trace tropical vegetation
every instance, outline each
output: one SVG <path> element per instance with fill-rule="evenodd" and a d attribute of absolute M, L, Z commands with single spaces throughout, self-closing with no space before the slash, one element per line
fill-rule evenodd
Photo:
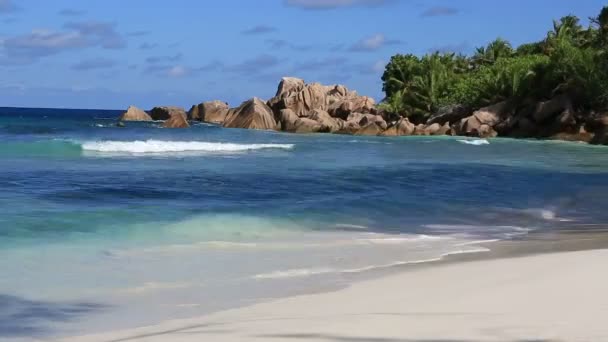
<path fill-rule="evenodd" d="M 588 26 L 584 27 L 576 16 L 569 15 L 553 22 L 553 26 L 543 40 L 514 47 L 507 41 L 499 38 L 484 47 L 480 47 L 471 55 L 435 52 L 421 56 L 410 54 L 399 54 L 392 57 L 383 74 L 383 90 L 386 96 L 381 106 L 385 111 L 407 117 L 414 121 L 423 121 L 442 107 L 459 104 L 473 108 L 478 108 L 508 99 L 515 102 L 542 101 L 560 95 L 568 95 L 578 110 L 608 110 L 608 6 L 605 6 L 597 17 L 590 18 Z"/>

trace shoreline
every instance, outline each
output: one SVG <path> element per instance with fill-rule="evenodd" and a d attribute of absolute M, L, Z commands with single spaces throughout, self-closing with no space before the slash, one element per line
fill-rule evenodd
<path fill-rule="evenodd" d="M 398 297 L 403 294 L 395 289 L 402 287 L 406 291 L 428 291 L 432 293 L 439 293 L 452 287 L 445 288 L 442 284 L 458 285 L 470 278 L 501 277 L 505 272 L 520 280 L 515 285 L 524 289 L 533 285 L 519 270 L 546 264 L 553 265 L 541 268 L 543 272 L 553 273 L 563 281 L 570 279 L 571 275 L 552 264 L 567 263 L 573 264 L 573 270 L 586 266 L 593 268 L 583 276 L 591 279 L 580 279 L 582 284 L 586 281 L 608 285 L 608 277 L 601 275 L 601 264 L 608 260 L 608 234 L 602 231 L 587 233 L 560 232 L 556 233 L 533 233 L 524 240 L 507 240 L 477 244 L 489 248 L 490 252 L 455 254 L 438 261 L 394 267 L 366 273 L 361 279 L 352 279 L 346 287 L 269 300 L 188 319 L 170 320 L 150 326 L 91 335 L 77 336 L 56 340 L 70 342 L 165 341 L 198 341 L 203 337 L 213 337 L 214 341 L 268 340 L 281 341 L 299 340 L 322 341 L 367 341 L 377 337 L 379 341 L 411 341 L 404 330 L 402 335 L 394 330 L 389 336 L 384 335 L 388 330 L 379 327 L 364 329 L 358 334 L 339 337 L 341 333 L 349 332 L 360 327 L 356 312 L 340 312 L 339 325 L 346 329 L 330 333 L 310 334 L 309 320 L 316 321 L 315 315 L 328 303 L 337 302 L 335 307 L 331 305 L 327 308 L 333 310 L 343 306 L 372 305 L 372 298 L 380 294 L 389 297 L 393 295 Z M 411 321 L 435 319 L 404 316 L 403 321 L 398 318 L 374 317 L 374 324 L 415 324 Z M 547 336 L 549 330 L 543 328 L 532 336 L 522 336 L 518 338 L 556 338 L 564 336 Z M 420 289 L 411 283 L 420 277 L 432 277 L 433 281 Z M 450 342 L 456 336 L 446 335 L 423 335 L 414 338 L 448 338 Z M 378 310 L 399 310 L 388 299 Z M 495 341 L 471 334 L 469 330 L 462 341 L 474 339 Z M 574 294 L 575 290 L 565 288 L 559 284 L 551 284 L 559 287 L 559 292 Z M 495 287 L 478 289 L 495 293 Z M 441 307 L 441 303 L 418 303 Z M 603 331 L 601 336 L 608 337 L 608 329 Z M 301 315 L 309 318 L 292 318 L 293 315 Z M 577 330 L 571 338 L 580 338 Z M 261 335 L 244 337 L 251 332 Z M 289 328 L 300 333 L 284 332 Z M 460 272 L 468 276 L 452 276 Z M 464 325 L 470 320 L 461 317 Z M 275 317 L 280 313 L 290 317 Z M 603 317 L 598 313 L 588 317 Z M 226 326 L 236 328 L 225 331 Z M 585 259 L 591 259 L 586 263 L 580 263 Z M 261 316 L 269 320 L 257 320 Z M 265 329 L 259 330 L 259 325 L 263 325 Z M 268 327 L 267 322 L 276 322 Z M 583 312 L 591 311 L 587 306 Z M 446 278 L 446 271 L 452 275 Z M 291 322 L 285 326 L 282 321 Z M 531 307 L 521 310 L 535 309 Z"/>

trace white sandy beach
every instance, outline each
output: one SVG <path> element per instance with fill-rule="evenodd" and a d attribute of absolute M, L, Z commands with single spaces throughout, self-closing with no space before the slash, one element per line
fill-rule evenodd
<path fill-rule="evenodd" d="M 396 342 L 403 341 L 608 341 L 608 249 L 538 255 L 517 258 L 454 263 L 409 270 L 383 278 L 362 282 L 336 292 L 294 297 L 218 313 L 195 319 L 167 322 L 154 326 L 93 336 L 77 337 L 65 341 L 74 342 L 146 341 L 151 342 L 250 341 L 323 341 L 349 342 L 366 341 Z"/>

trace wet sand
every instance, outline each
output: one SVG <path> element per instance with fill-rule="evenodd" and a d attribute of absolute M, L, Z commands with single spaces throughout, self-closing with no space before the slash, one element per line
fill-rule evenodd
<path fill-rule="evenodd" d="M 608 249 L 608 234 L 600 230 L 582 233 L 572 232 L 539 233 L 528 236 L 525 241 L 505 241 L 487 244 L 493 252 L 455 256 L 439 263 L 405 268 L 396 272 L 356 283 L 347 288 L 332 292 L 299 296 L 217 313 L 193 319 L 170 321 L 149 327 L 62 340 L 72 342 L 167 341 L 171 342 L 222 341 L 377 341 L 385 342 L 424 341 L 608 341 L 608 297 L 604 294 L 608 286 Z"/>

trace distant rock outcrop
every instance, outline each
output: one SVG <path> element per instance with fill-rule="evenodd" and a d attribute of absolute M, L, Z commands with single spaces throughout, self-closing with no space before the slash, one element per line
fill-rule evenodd
<path fill-rule="evenodd" d="M 180 107 L 168 106 L 162 106 L 158 107 L 154 107 L 150 112 L 150 115 L 153 120 L 166 120 L 170 119 L 173 115 L 182 115 L 187 118 L 187 115 L 184 109 Z"/>
<path fill-rule="evenodd" d="M 192 120 L 207 122 L 209 123 L 222 124 L 225 120 L 229 110 L 229 106 L 226 102 L 215 100 L 201 103 L 197 105 L 192 106 L 188 114 L 189 119 Z"/>
<path fill-rule="evenodd" d="M 277 124 L 275 120 L 274 115 L 270 107 L 262 100 L 256 97 L 242 103 L 239 107 L 230 110 L 223 125 L 224 127 L 233 128 L 239 128 L 265 130 L 273 130 L 277 128 Z"/>
<path fill-rule="evenodd" d="M 356 92 L 350 91 L 343 85 L 324 86 L 318 83 L 307 84 L 301 79 L 290 77 L 284 77 L 279 84 L 275 97 L 269 100 L 268 103 L 277 117 L 282 109 L 290 109 L 299 117 L 309 117 L 312 111 L 319 110 L 327 112 L 331 117 L 346 120 L 349 114 L 354 112 L 365 113 L 370 113 L 376 110 L 374 107 L 375 103 L 373 99 L 365 96 L 359 96 Z"/>
<path fill-rule="evenodd" d="M 151 121 L 153 120 L 151 116 L 144 111 L 134 106 L 129 106 L 127 110 L 120 118 L 121 121 Z"/>
<path fill-rule="evenodd" d="M 163 124 L 164 129 L 165 128 L 186 128 L 190 127 L 190 126 L 187 120 L 185 113 L 177 112 L 172 112 L 170 118 L 166 120 Z"/>

